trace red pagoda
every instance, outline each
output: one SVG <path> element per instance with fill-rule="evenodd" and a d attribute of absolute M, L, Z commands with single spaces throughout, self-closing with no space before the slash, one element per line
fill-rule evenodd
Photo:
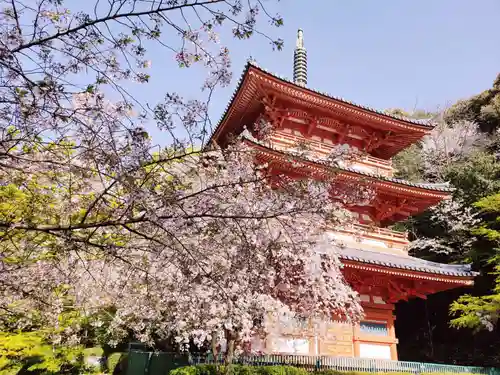
<path fill-rule="evenodd" d="M 448 265 L 431 262 L 409 256 L 407 234 L 387 229 L 388 226 L 420 212 L 450 197 L 451 189 L 445 184 L 414 183 L 394 178 L 391 157 L 431 132 L 433 125 L 427 122 L 391 115 L 307 88 L 307 62 L 302 33 L 299 29 L 294 57 L 294 78 L 293 82 L 269 73 L 252 62 L 247 64 L 231 101 L 212 137 L 212 141 L 223 147 L 231 137 L 239 135 L 261 120 L 273 126 L 269 142 L 262 143 L 252 137 L 243 138 L 255 150 L 259 161 L 266 162 L 274 170 L 294 176 L 335 176 L 335 181 L 345 185 L 369 182 L 376 197 L 368 204 L 350 204 L 348 208 L 359 222 L 336 232 L 336 238 L 344 244 L 339 253 L 345 278 L 360 295 L 365 313 L 365 320 L 354 326 L 340 322 L 332 322 L 328 329 L 332 334 L 329 339 L 318 337 L 311 326 L 299 335 L 283 337 L 272 342 L 266 341 L 263 345 L 277 353 L 373 358 L 397 360 L 397 338 L 394 326 L 394 303 L 416 297 L 425 299 L 427 295 L 453 288 L 472 285 L 474 274 L 468 265 Z M 346 166 L 333 168 L 313 159 L 303 159 L 296 164 L 286 151 L 305 141 L 317 156 L 327 155 L 335 145 L 347 145 L 360 151 L 363 156 Z"/>

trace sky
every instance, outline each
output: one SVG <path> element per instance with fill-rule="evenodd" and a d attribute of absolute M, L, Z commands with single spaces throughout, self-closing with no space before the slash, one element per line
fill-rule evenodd
<path fill-rule="evenodd" d="M 262 0 L 270 13 L 280 13 L 284 20 L 284 27 L 274 29 L 263 16 L 257 26 L 259 30 L 275 38 L 280 37 L 286 41 L 283 51 L 273 51 L 268 41 L 257 35 L 246 41 L 233 39 L 228 28 L 221 31 L 221 42 L 230 48 L 234 78 L 230 86 L 215 92 L 210 104 L 211 121 L 218 121 L 229 101 L 248 58 L 253 57 L 261 67 L 282 76 L 292 78 L 293 54 L 297 29 L 302 27 L 308 56 L 308 87 L 342 97 L 353 102 L 381 109 L 394 108 L 436 110 L 489 88 L 500 70 L 500 0 L 308 0 Z M 207 72 L 200 68 L 178 69 L 171 53 L 167 49 L 154 48 L 148 52 L 152 63 L 150 84 L 135 85 L 131 91 L 142 100 L 153 104 L 161 100 L 165 93 L 175 91 L 186 97 L 200 98 L 199 88 Z M 162 133 L 154 130 L 152 136 L 161 142 Z"/>
<path fill-rule="evenodd" d="M 302 27 L 308 56 L 308 86 L 365 105 L 380 109 L 395 108 L 435 110 L 489 88 L 500 69 L 500 0 L 424 0 L 412 1 L 390 0 L 377 1 L 371 0 L 312 0 L 306 1 L 282 0 L 276 4 L 270 3 L 270 11 L 279 12 L 284 20 L 284 26 L 280 28 L 270 27 L 265 19 L 258 26 L 272 36 L 279 36 L 285 40 L 284 50 L 273 52 L 267 40 L 258 36 L 246 41 L 233 40 L 228 37 L 221 41 L 230 47 L 234 77 L 231 86 L 216 92 L 211 102 L 210 113 L 216 121 L 221 116 L 235 88 L 247 59 L 251 56 L 265 69 L 291 79 L 293 66 L 293 53 L 297 29 Z M 168 75 L 169 85 L 185 89 L 185 95 L 197 95 L 196 88 L 200 81 L 186 79 L 183 74 Z M 157 77 L 153 75 L 153 82 L 156 86 Z"/>

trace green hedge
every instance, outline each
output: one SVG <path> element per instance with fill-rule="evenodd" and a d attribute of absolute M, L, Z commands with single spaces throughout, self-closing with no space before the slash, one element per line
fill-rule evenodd
<path fill-rule="evenodd" d="M 233 375 L 311 375 L 312 373 L 315 375 L 374 375 L 374 373 L 367 372 L 347 371 L 330 370 L 308 371 L 306 369 L 289 366 L 262 366 L 232 365 L 230 371 L 231 372 L 226 372 L 225 366 L 221 365 L 219 366 L 211 364 L 202 364 L 200 365 L 181 367 L 174 370 L 170 371 L 169 375 L 219 375 L 229 373 Z M 377 372 L 376 375 L 407 375 L 411 372 L 388 372 L 390 373 Z M 480 375 L 478 374 L 438 373 L 423 373 L 422 375 Z"/>
<path fill-rule="evenodd" d="M 307 370 L 291 366 L 258 366 L 236 365 L 231 365 L 231 374 L 236 375 L 310 375 Z M 225 366 L 221 365 L 219 366 L 211 364 L 207 365 L 203 364 L 204 365 L 189 366 L 183 367 L 170 371 L 170 375 L 214 375 L 225 374 L 226 372 Z M 327 375 L 334 375 L 332 372 Z"/>

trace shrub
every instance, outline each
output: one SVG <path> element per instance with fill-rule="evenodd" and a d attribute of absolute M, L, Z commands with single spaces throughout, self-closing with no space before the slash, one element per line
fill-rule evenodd
<path fill-rule="evenodd" d="M 84 362 L 84 352 L 83 348 L 78 346 L 72 347 L 68 347 L 51 345 L 45 338 L 43 332 L 39 331 L 32 332 L 22 332 L 16 333 L 0 332 L 0 374 L 14 374 L 22 372 L 69 374 L 78 374 L 84 371 L 90 372 L 93 369 L 88 369 Z"/>
<path fill-rule="evenodd" d="M 219 366 L 219 372 L 216 365 L 210 365 L 202 364 L 204 365 L 189 366 L 181 367 L 170 371 L 169 375 L 217 375 L 221 370 L 220 368 L 225 366 Z"/>
<path fill-rule="evenodd" d="M 232 365 L 229 372 L 233 375 L 309 375 L 308 371 L 304 369 L 291 366 L 259 366 L 237 365 Z M 188 366 L 179 368 L 171 371 L 169 375 L 217 375 L 226 373 L 226 367 L 222 365 L 219 366 L 215 365 L 207 365 Z"/>
<path fill-rule="evenodd" d="M 110 355 L 107 360 L 109 374 L 125 374 L 125 369 L 126 365 L 127 355 L 126 353 L 115 352 Z"/>
<path fill-rule="evenodd" d="M 305 369 L 291 366 L 260 366 L 255 367 L 249 366 L 241 366 L 243 367 L 247 367 L 257 370 L 252 374 L 265 375 L 309 375 Z M 234 375 L 240 375 L 239 373 Z"/>
<path fill-rule="evenodd" d="M 308 371 L 307 369 L 290 366 L 262 366 L 240 365 L 232 365 L 230 371 L 231 375 L 375 375 L 415 375 L 411 372 L 379 372 L 343 371 L 327 369 L 316 371 L 312 370 Z M 181 367 L 171 371 L 168 375 L 217 375 L 226 374 L 226 367 L 222 365 L 219 366 L 203 364 L 201 365 Z M 465 374 L 439 373 L 423 373 L 420 375 L 467 375 Z M 481 375 L 479 374 L 466 374 L 469 375 Z"/>

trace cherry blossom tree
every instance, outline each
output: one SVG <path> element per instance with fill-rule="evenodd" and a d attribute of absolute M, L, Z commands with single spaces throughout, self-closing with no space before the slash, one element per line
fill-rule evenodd
<path fill-rule="evenodd" d="M 350 220 L 340 204 L 330 200 L 332 181 L 292 181 L 283 176 L 272 180 L 265 166 L 255 165 L 253 152 L 240 140 L 224 150 L 205 147 L 212 127 L 207 107 L 215 88 L 229 84 L 231 78 L 229 51 L 217 41 L 220 28 L 231 23 L 234 37 L 245 40 L 257 32 L 255 23 L 260 12 L 275 26 L 283 24 L 280 16 L 271 16 L 259 1 L 169 1 L 115 0 L 104 3 L 97 1 L 89 12 L 75 12 L 64 7 L 63 0 L 41 0 L 31 3 L 15 1 L 3 1 L 0 47 L 0 318 L 2 329 L 35 329 L 48 326 L 53 343 L 81 343 L 89 327 L 98 332 L 106 344 L 113 345 L 132 334 L 146 343 L 173 336 L 179 344 L 228 341 L 228 361 L 236 348 L 253 336 L 273 329 L 264 323 L 269 316 L 327 319 L 333 315 L 349 320 L 359 319 L 361 311 L 356 295 L 342 279 L 334 243 L 324 233 Z M 187 99 L 168 91 L 163 102 L 152 106 L 137 99 L 128 91 L 127 80 L 145 84 L 150 80 L 148 50 L 162 47 L 171 52 L 181 68 L 202 63 L 210 75 L 201 85 L 206 100 Z M 157 147 L 145 129 L 154 122 L 168 137 L 167 147 Z M 283 42 L 260 35 L 271 43 L 272 48 L 280 49 Z M 178 37 L 178 45 L 173 44 L 168 32 Z M 340 158 L 335 155 L 328 159 L 330 164 Z"/>
<path fill-rule="evenodd" d="M 240 144 L 223 151 L 215 151 L 182 157 L 182 161 L 173 160 L 167 165 L 144 167 L 125 183 L 111 188 L 106 184 L 97 189 L 94 181 L 91 191 L 104 195 L 91 213 L 80 208 L 94 203 L 96 198 L 81 194 L 71 195 L 72 180 L 80 181 L 71 170 L 55 171 L 52 184 L 36 182 L 47 178 L 46 174 L 31 173 L 30 193 L 9 184 L 3 192 L 16 207 L 1 211 L 13 213 L 7 226 L 3 217 L 2 268 L 1 281 L 4 288 L 2 304 L 11 313 L 27 317 L 36 310 L 37 317 L 55 325 L 64 311 L 76 311 L 98 325 L 103 323 L 99 311 L 113 310 L 107 334 L 112 345 L 128 335 L 130 329 L 142 342 L 153 343 L 155 338 L 166 338 L 173 335 L 183 346 L 193 339 L 197 345 L 213 338 L 228 341 L 230 354 L 235 346 L 270 328 L 263 324 L 267 316 L 329 319 L 334 316 L 356 321 L 361 315 L 357 296 L 342 279 L 333 241 L 325 237 L 325 232 L 349 221 L 348 213 L 330 199 L 330 183 L 314 181 L 289 181 L 284 176 L 277 181 L 279 188 L 273 187 L 264 169 L 254 166 L 252 151 Z M 56 332 L 54 339 L 79 342 L 79 320 Z M 62 213 L 66 215 L 54 223 L 55 216 Z M 141 182 L 141 189 L 127 187 Z M 47 207 L 55 213 L 47 217 Z"/>
<path fill-rule="evenodd" d="M 446 172 L 450 164 L 459 160 L 472 151 L 485 146 L 487 142 L 487 138 L 479 130 L 477 124 L 469 121 L 460 121 L 450 125 L 441 120 L 429 135 L 425 136 L 421 143 L 421 147 L 423 166 L 427 178 L 438 181 L 442 181 L 446 179 Z"/>
<path fill-rule="evenodd" d="M 416 255 L 437 257 L 442 261 L 448 261 L 467 258 L 475 239 L 470 233 L 471 229 L 478 223 L 476 212 L 466 199 L 471 193 L 468 189 L 459 188 L 454 193 L 451 199 L 445 200 L 430 209 L 418 218 L 410 218 L 407 222 L 407 227 L 415 238 L 411 243 L 409 250 Z M 451 186 L 462 179 L 456 177 L 458 166 L 469 157 L 488 146 L 489 141 L 479 130 L 475 123 L 468 121 L 458 121 L 450 125 L 444 121 L 446 111 L 435 116 L 436 126 L 429 135 L 425 136 L 419 144 L 406 151 L 405 160 L 411 160 L 408 164 L 416 167 L 420 179 Z M 402 159 L 396 161 L 396 166 L 403 166 Z M 401 176 L 410 179 L 410 176 Z"/>

